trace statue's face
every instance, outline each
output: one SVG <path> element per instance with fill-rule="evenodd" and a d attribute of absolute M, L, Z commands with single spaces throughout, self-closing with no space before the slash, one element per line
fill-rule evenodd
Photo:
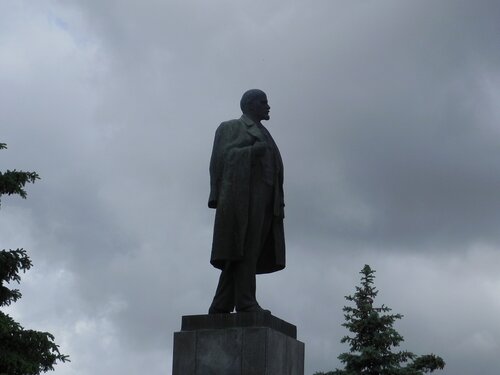
<path fill-rule="evenodd" d="M 256 97 L 249 105 L 249 111 L 254 119 L 258 121 L 265 120 L 271 119 L 269 115 L 270 107 L 268 103 L 267 96 L 264 94 Z"/>

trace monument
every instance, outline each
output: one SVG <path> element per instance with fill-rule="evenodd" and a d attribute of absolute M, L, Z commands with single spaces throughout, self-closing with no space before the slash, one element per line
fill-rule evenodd
<path fill-rule="evenodd" d="M 221 271 L 215 294 L 207 315 L 183 316 L 181 331 L 174 334 L 173 375 L 304 375 L 304 344 L 296 340 L 296 327 L 272 315 L 270 311 L 262 308 L 256 300 L 256 274 L 275 272 L 285 267 L 283 164 L 279 150 L 272 136 L 262 124 L 262 120 L 269 120 L 270 107 L 266 95 L 262 90 L 253 89 L 245 92 L 240 100 L 240 107 L 243 113 L 241 118 L 222 122 L 216 131 L 210 163 L 210 191 L 208 207 L 216 209 L 213 240 L 210 263 Z"/>

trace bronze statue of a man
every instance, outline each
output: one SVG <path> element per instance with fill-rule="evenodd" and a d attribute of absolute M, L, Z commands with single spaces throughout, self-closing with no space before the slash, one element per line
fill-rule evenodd
<path fill-rule="evenodd" d="M 240 104 L 243 114 L 240 118 L 223 122 L 216 131 L 210 165 L 210 176 L 211 188 L 208 206 L 216 209 L 211 259 L 211 264 L 222 271 L 215 295 L 208 314 L 239 312 L 254 312 L 263 310 L 256 301 L 256 274 L 269 273 L 283 269 L 285 265 L 285 246 L 283 225 L 284 213 L 283 184 L 283 163 L 277 146 L 267 129 L 261 124 L 261 120 L 269 120 L 269 106 L 266 94 L 262 90 L 252 89 L 243 94 Z"/>

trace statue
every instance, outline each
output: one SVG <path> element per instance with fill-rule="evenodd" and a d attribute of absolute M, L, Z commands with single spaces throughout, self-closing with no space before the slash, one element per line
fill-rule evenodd
<path fill-rule="evenodd" d="M 261 308 L 256 299 L 256 274 L 270 273 L 283 269 L 285 265 L 285 246 L 283 224 L 284 215 L 283 182 L 283 163 L 277 146 L 268 130 L 261 124 L 261 120 L 269 120 L 269 106 L 266 95 L 262 90 L 252 89 L 243 94 L 240 105 L 243 114 L 240 118 L 223 122 L 216 131 L 210 165 L 210 180 L 211 186 L 208 207 L 216 209 L 211 257 L 211 264 L 222 271 L 213 301 L 209 309 L 209 314 L 231 313 L 234 309 L 238 312 L 251 312 L 268 311 Z"/>

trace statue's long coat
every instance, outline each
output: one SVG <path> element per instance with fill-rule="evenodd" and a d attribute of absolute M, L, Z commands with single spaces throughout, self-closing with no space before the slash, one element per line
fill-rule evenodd
<path fill-rule="evenodd" d="M 211 258 L 211 264 L 215 267 L 222 269 L 226 261 L 234 261 L 241 260 L 244 254 L 248 223 L 252 175 L 252 165 L 261 161 L 255 154 L 254 144 L 259 141 L 268 143 L 258 127 L 244 114 L 240 119 L 230 120 L 221 124 L 216 131 L 210 165 L 210 172 L 211 188 L 208 205 L 216 210 Z M 277 146 L 274 151 L 275 157 L 274 195 L 272 228 L 260 256 L 257 265 L 256 273 L 268 273 L 280 270 L 285 267 L 285 248 L 283 222 L 284 215 L 283 184 L 283 165 Z"/>

